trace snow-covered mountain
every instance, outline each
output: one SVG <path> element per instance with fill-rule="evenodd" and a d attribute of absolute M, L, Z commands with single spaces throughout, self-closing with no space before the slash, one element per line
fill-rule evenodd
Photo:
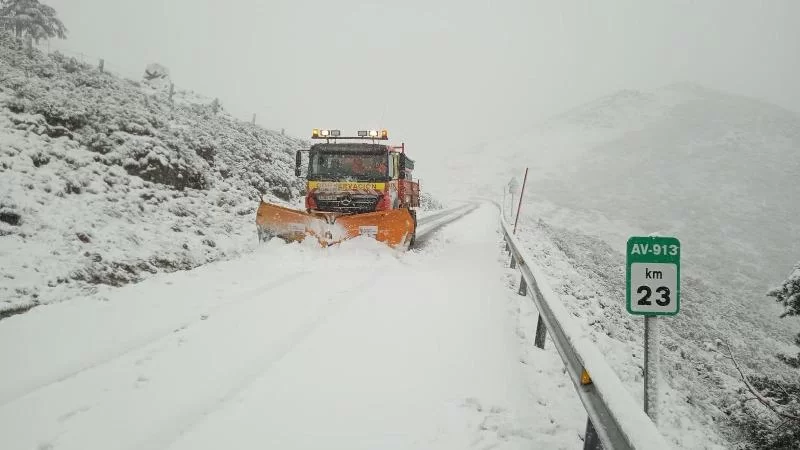
<path fill-rule="evenodd" d="M 722 354 L 730 347 L 748 374 L 796 377 L 775 355 L 779 353 L 795 354 L 792 343 L 798 327 L 797 319 L 778 319 L 783 309 L 765 294 L 784 279 L 800 257 L 800 223 L 800 186 L 795 182 L 800 169 L 800 115 L 756 100 L 722 93 L 691 84 L 675 84 L 652 92 L 622 91 L 559 115 L 521 135 L 488 144 L 451 163 L 458 170 L 481 166 L 481 171 L 471 170 L 479 189 L 500 193 L 498 180 L 521 179 L 526 166 L 530 168 L 522 214 L 520 233 L 550 273 L 566 305 L 603 344 L 603 350 L 622 379 L 637 383 L 642 335 L 641 319 L 629 316 L 624 309 L 624 243 L 628 236 L 655 233 L 677 236 L 683 243 L 681 314 L 664 320 L 662 367 L 672 414 L 688 402 L 705 428 L 719 423 L 732 441 L 742 439 L 736 427 L 746 410 L 737 371 Z M 689 436 L 687 425 L 677 426 Z"/>
<path fill-rule="evenodd" d="M 214 100 L 178 89 L 170 102 L 168 87 L 121 79 L 57 54 L 27 53 L 20 42 L 0 32 L 0 281 L 0 311 L 60 300 L 100 284 L 118 285 L 137 280 L 147 273 L 188 268 L 237 254 L 257 244 L 253 217 L 260 193 L 276 201 L 293 201 L 303 187 L 293 173 L 294 151 L 308 143 L 231 118 Z"/>
<path fill-rule="evenodd" d="M 532 198 L 544 199 L 557 206 L 543 213 L 555 222 L 598 234 L 619 249 L 628 234 L 658 232 L 677 236 L 682 240 L 685 262 L 683 274 L 706 281 L 711 289 L 724 293 L 718 302 L 698 298 L 708 304 L 696 313 L 716 316 L 738 324 L 738 328 L 756 329 L 790 343 L 796 330 L 797 322 L 776 320 L 782 309 L 764 294 L 783 279 L 800 257 L 800 225 L 795 218 L 800 217 L 800 186 L 795 182 L 800 169 L 800 115 L 756 100 L 733 96 L 691 85 L 674 85 L 654 93 L 626 93 L 569 113 L 548 125 L 551 133 L 562 127 L 593 130 L 595 140 L 578 147 L 571 160 L 557 162 L 553 166 L 572 169 L 531 179 Z M 581 211 L 582 218 L 569 211 Z"/>
<path fill-rule="evenodd" d="M 454 170 L 469 171 L 478 191 L 501 192 L 502 182 L 515 176 L 521 184 L 525 166 L 530 167 L 526 197 L 532 202 L 525 209 L 558 224 L 599 235 L 619 249 L 630 234 L 657 232 L 679 236 L 684 246 L 684 256 L 691 272 L 737 292 L 736 302 L 757 302 L 770 318 L 781 309 L 764 299 L 764 292 L 783 279 L 800 256 L 800 226 L 795 219 L 800 216 L 800 188 L 795 179 L 800 170 L 800 115 L 763 102 L 724 93 L 691 84 L 675 84 L 652 92 L 622 91 L 576 108 L 516 136 L 477 146 L 448 163 Z"/>
<path fill-rule="evenodd" d="M 628 93 L 608 98 L 605 102 L 562 116 L 560 122 L 578 128 L 615 131 L 588 145 L 569 163 L 573 170 L 560 171 L 559 175 L 533 178 L 533 192 L 571 208 L 597 211 L 610 218 L 623 220 L 648 232 L 655 231 L 679 235 L 685 243 L 687 256 L 721 284 L 736 288 L 746 293 L 762 295 L 771 286 L 781 280 L 800 256 L 800 226 L 796 219 L 800 214 L 800 187 L 795 180 L 800 168 L 800 115 L 757 101 L 729 95 L 690 85 L 675 85 L 653 94 Z"/>

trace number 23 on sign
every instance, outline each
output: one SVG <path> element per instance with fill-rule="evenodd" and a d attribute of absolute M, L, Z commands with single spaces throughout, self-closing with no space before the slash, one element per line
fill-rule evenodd
<path fill-rule="evenodd" d="M 626 256 L 626 303 L 628 312 L 635 315 L 674 315 L 678 313 L 680 306 L 680 243 L 675 237 L 651 237 L 632 237 L 628 240 Z"/>

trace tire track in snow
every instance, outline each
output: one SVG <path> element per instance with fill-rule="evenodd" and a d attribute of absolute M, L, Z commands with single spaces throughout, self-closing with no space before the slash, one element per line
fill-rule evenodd
<path fill-rule="evenodd" d="M 443 222 L 443 224 L 451 223 L 457 220 L 476 209 L 480 205 L 477 203 L 468 203 L 459 207 L 449 209 L 425 216 L 418 219 L 418 225 L 420 226 L 426 225 L 430 222 L 434 222 L 443 217 L 452 216 L 450 220 Z M 426 233 L 430 231 L 425 231 Z"/>
<path fill-rule="evenodd" d="M 357 283 L 348 282 L 342 290 L 336 292 L 324 309 L 312 320 L 302 325 L 285 336 L 277 347 L 270 347 L 268 353 L 274 353 L 264 359 L 262 363 L 242 375 L 237 382 L 232 385 L 223 396 L 211 401 L 192 411 L 188 412 L 181 418 L 172 421 L 169 428 L 143 442 L 138 442 L 130 449 L 149 448 L 155 448 L 168 449 L 185 434 L 200 425 L 208 417 L 215 412 L 222 410 L 260 379 L 297 346 L 306 340 L 333 317 L 348 306 L 368 293 L 368 288 L 377 283 L 386 276 L 383 272 L 375 270 L 361 275 Z M 343 298 L 349 294 L 354 294 L 349 298 Z"/>
<path fill-rule="evenodd" d="M 465 216 L 475 211 L 481 205 L 477 203 L 471 203 L 464 207 L 446 211 L 430 216 L 426 217 L 426 221 L 419 224 L 419 228 L 423 229 L 418 235 L 414 249 L 424 248 L 429 239 L 439 230 L 446 226 L 454 223 L 461 219 Z M 442 217 L 448 217 L 448 220 L 437 221 Z M 428 226 L 429 221 L 434 223 Z"/>
<path fill-rule="evenodd" d="M 502 448 L 523 448 L 529 439 L 527 422 L 516 420 L 524 400 L 516 401 L 527 387 L 516 359 L 514 336 L 508 333 L 507 313 L 497 297 L 506 291 L 499 277 L 503 270 L 494 230 L 495 220 L 487 207 L 442 230 L 441 245 L 423 257 L 412 255 L 401 270 L 394 271 L 370 292 L 364 292 L 364 300 L 352 303 L 294 348 L 240 396 L 187 431 L 166 449 L 267 448 L 469 448 L 470 437 L 482 436 L 484 445 L 498 445 Z M 477 410 L 459 406 L 461 399 L 482 398 Z M 403 280 L 414 280 L 415 289 L 384 289 L 384 286 L 402 286 Z"/>
<path fill-rule="evenodd" d="M 464 206 L 460 207 L 448 209 L 438 212 L 422 217 L 418 218 L 418 225 L 423 225 L 429 222 L 437 220 L 439 218 L 453 213 L 464 208 Z"/>
<path fill-rule="evenodd" d="M 174 325 L 157 330 L 131 343 L 120 351 L 119 349 L 108 355 L 53 379 L 38 384 L 17 395 L 11 395 L 4 399 L 0 398 L 0 408 L 4 408 L 9 405 L 45 389 L 52 385 L 66 381 L 90 370 L 101 367 L 155 343 L 204 320 L 203 316 L 182 322 L 176 326 Z M 226 307 L 245 304 L 254 298 L 255 294 L 278 288 L 299 278 L 310 273 L 310 271 L 301 271 L 282 276 L 275 280 L 271 280 L 258 287 L 238 293 L 227 300 L 217 304 L 207 310 L 207 312 L 216 312 Z"/>
<path fill-rule="evenodd" d="M 159 346 L 142 359 L 135 353 L 74 377 L 65 384 L 55 385 L 8 407 L 0 407 L 0 420 L 13 432 L 4 437 L 21 445 L 16 448 L 35 448 L 44 444 L 66 449 L 101 448 L 157 448 L 168 445 L 209 414 L 233 400 L 295 347 L 339 310 L 361 296 L 354 294 L 384 278 L 377 268 L 362 268 L 352 277 L 347 271 L 327 284 L 305 286 L 306 297 L 298 297 L 297 292 L 304 285 L 286 284 L 266 295 L 255 295 L 256 304 L 246 310 L 240 308 L 214 316 Z M 117 418 L 108 428 L 96 430 L 97 422 L 108 416 Z M 191 381 L 199 375 L 207 374 L 205 384 Z M 266 315 L 272 315 L 271 320 L 260 321 Z M 225 357 L 220 357 L 220 351 L 228 353 Z M 134 386 L 127 383 L 135 377 Z"/>

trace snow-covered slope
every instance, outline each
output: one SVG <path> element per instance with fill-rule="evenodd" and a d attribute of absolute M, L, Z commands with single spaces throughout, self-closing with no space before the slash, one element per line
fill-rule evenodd
<path fill-rule="evenodd" d="M 676 235 L 682 240 L 687 271 L 731 292 L 735 305 L 759 303 L 756 314 L 771 322 L 781 308 L 764 298 L 764 292 L 783 279 L 800 255 L 800 226 L 795 219 L 800 215 L 800 184 L 796 184 L 796 174 L 800 172 L 800 115 L 756 100 L 726 94 L 690 84 L 676 84 L 652 92 L 622 91 L 564 113 L 520 135 L 497 140 L 463 153 L 447 162 L 453 170 L 470 173 L 475 191 L 501 194 L 504 182 L 515 176 L 521 184 L 524 167 L 530 167 L 525 210 L 534 211 L 549 222 L 598 235 L 620 250 L 629 234 L 657 232 Z"/>
<path fill-rule="evenodd" d="M 479 153 L 462 160 L 464 165 L 478 161 L 492 176 L 475 176 L 499 194 L 497 181 L 516 176 L 521 183 L 525 166 L 530 167 L 520 231 L 529 242 L 532 254 L 541 256 L 566 304 L 593 334 L 608 342 L 603 348 L 622 379 L 639 377 L 642 320 L 630 317 L 624 310 L 624 243 L 629 235 L 657 233 L 677 236 L 682 242 L 682 313 L 665 321 L 663 370 L 672 400 L 692 404 L 702 429 L 716 423 L 725 425 L 742 410 L 741 382 L 729 361 L 720 355 L 728 343 L 748 373 L 796 377 L 774 355 L 789 352 L 799 323 L 793 319 L 778 319 L 782 309 L 764 294 L 786 276 L 800 256 L 800 224 L 800 186 L 795 182 L 800 169 L 800 117 L 796 114 L 758 101 L 717 92 L 694 85 L 677 84 L 652 92 L 624 91 L 567 112 L 518 137 L 492 143 L 494 162 Z M 682 423 L 663 424 L 683 428 Z"/>
<path fill-rule="evenodd" d="M 795 180 L 800 167 L 800 115 L 759 101 L 730 95 L 689 84 L 675 84 L 654 92 L 623 91 L 552 119 L 526 138 L 508 144 L 506 153 L 517 168 L 516 176 L 526 164 L 532 168 L 528 193 L 567 209 L 595 212 L 595 217 L 580 222 L 595 224 L 600 217 L 608 221 L 623 222 L 647 232 L 657 231 L 679 235 L 687 249 L 686 256 L 703 274 L 750 294 L 762 295 L 771 286 L 782 279 L 800 254 L 800 241 L 793 238 L 800 233 L 800 226 L 795 219 L 800 215 L 800 187 Z M 606 234 L 617 245 L 627 234 L 608 229 Z"/>
<path fill-rule="evenodd" d="M 800 116 L 770 105 L 689 85 L 675 85 L 651 95 L 642 93 L 637 99 L 651 117 L 627 126 L 615 125 L 605 138 L 583 146 L 581 156 L 558 176 L 532 177 L 531 198 L 546 201 L 532 208 L 553 222 L 599 235 L 619 249 L 629 234 L 659 232 L 678 236 L 684 245 L 685 275 L 705 280 L 711 288 L 723 293 L 720 303 L 712 302 L 698 313 L 713 314 L 740 323 L 740 328 L 764 330 L 789 342 L 797 324 L 775 320 L 781 309 L 765 296 L 766 291 L 782 279 L 800 256 L 800 226 L 795 219 L 800 216 L 800 186 L 795 182 L 800 169 Z M 560 120 L 561 126 L 586 127 L 579 114 L 573 112 Z M 616 119 L 614 112 L 625 108 L 610 108 L 604 114 Z M 641 110 L 636 116 L 647 117 Z M 553 165 L 563 167 L 563 161 Z"/>
<path fill-rule="evenodd" d="M 253 246 L 257 240 L 252 224 L 259 194 L 282 202 L 295 199 L 303 185 L 293 176 L 293 153 L 305 142 L 232 119 L 215 102 L 191 92 L 177 91 L 171 103 L 166 89 L 120 79 L 56 54 L 26 53 L 18 41 L 0 33 L 0 281 L 0 310 L 60 300 L 102 284 L 118 285 L 140 279 L 144 274 L 192 267 L 238 253 Z"/>
<path fill-rule="evenodd" d="M 800 224 L 795 220 L 800 214 L 800 187 L 795 180 L 800 168 L 800 116 L 763 103 L 698 88 L 676 86 L 661 92 L 682 97 L 682 101 L 665 106 L 657 97 L 648 99 L 656 104 L 661 116 L 638 127 L 634 125 L 588 148 L 573 172 L 532 183 L 537 192 L 568 207 L 596 210 L 609 217 L 621 218 L 648 231 L 669 232 L 680 236 L 690 251 L 691 260 L 720 282 L 753 293 L 763 294 L 769 286 L 780 280 L 800 255 Z"/>

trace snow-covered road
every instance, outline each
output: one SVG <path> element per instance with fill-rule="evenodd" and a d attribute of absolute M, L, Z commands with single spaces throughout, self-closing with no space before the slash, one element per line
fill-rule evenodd
<path fill-rule="evenodd" d="M 497 232 L 497 209 L 484 204 L 475 211 L 438 231 L 421 249 L 406 253 L 393 252 L 372 241 L 358 239 L 330 249 L 271 242 L 239 260 L 210 264 L 191 271 L 157 276 L 124 289 L 105 289 L 84 299 L 44 306 L 0 322 L 0 449 L 186 449 L 259 448 L 293 449 L 520 448 L 577 448 L 584 416 L 555 353 L 533 350 L 526 335 L 536 318 L 523 298 L 511 293 Z"/>

